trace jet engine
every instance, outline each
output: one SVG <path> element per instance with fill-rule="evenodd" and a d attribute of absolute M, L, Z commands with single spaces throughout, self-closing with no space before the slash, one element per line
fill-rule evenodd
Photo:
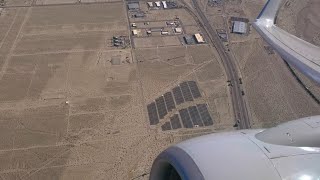
<path fill-rule="evenodd" d="M 191 139 L 172 146 L 165 150 L 154 160 L 150 174 L 150 180 L 253 180 L 320 180 L 320 116 L 313 116 L 284 123 L 270 129 L 242 130 L 224 133 L 216 133 Z"/>

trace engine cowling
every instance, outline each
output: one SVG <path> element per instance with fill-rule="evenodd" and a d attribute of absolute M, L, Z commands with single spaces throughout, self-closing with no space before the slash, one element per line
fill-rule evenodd
<path fill-rule="evenodd" d="M 233 180 L 237 179 L 254 180 L 279 180 L 283 179 L 298 180 L 315 180 L 320 179 L 320 116 L 310 117 L 288 122 L 266 130 L 241 130 L 233 132 L 212 134 L 199 137 L 185 141 L 170 147 L 161 153 L 155 160 L 151 169 L 150 180 L 215 180 Z"/>

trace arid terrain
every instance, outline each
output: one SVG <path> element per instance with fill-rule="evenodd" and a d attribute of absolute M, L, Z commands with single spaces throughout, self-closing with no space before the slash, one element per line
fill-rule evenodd
<path fill-rule="evenodd" d="M 36 180 L 57 179 L 65 180 L 132 179 L 147 179 L 154 158 L 167 147 L 175 143 L 200 135 L 217 132 L 235 130 L 235 121 L 226 73 L 216 48 L 205 39 L 204 43 L 186 43 L 184 37 L 192 37 L 196 33 L 204 34 L 203 29 L 191 14 L 182 4 L 193 5 L 190 1 L 178 1 L 178 6 L 171 9 L 150 9 L 145 1 L 140 1 L 138 10 L 128 10 L 128 2 L 116 0 L 7 0 L 0 13 L 0 180 L 32 179 Z M 266 49 L 267 45 L 249 25 L 249 33 L 244 35 L 232 34 L 230 18 L 234 16 L 248 18 L 250 24 L 258 14 L 263 6 L 264 2 L 244 0 L 227 0 L 223 7 L 210 7 L 207 0 L 198 0 L 212 25 L 217 29 L 224 29 L 230 38 L 223 44 L 237 63 L 242 80 L 241 87 L 249 111 L 251 126 L 257 128 L 272 126 L 278 123 L 301 117 L 320 114 L 320 107 L 297 81 L 282 59 L 276 54 L 269 54 Z M 159 122 L 151 124 L 148 106 L 159 102 L 172 92 L 175 98 L 174 89 L 181 88 L 182 94 L 184 81 L 192 93 L 190 82 L 194 82 L 199 89 L 200 96 L 196 98 L 193 93 L 191 99 L 179 104 L 174 99 L 175 107 L 169 110 L 167 103 L 164 109 L 168 109 L 162 118 L 158 108 Z M 193 107 L 201 104 L 205 105 L 214 124 L 200 126 L 193 124 L 192 128 L 183 127 L 176 129 L 170 126 L 171 119 L 174 115 L 181 116 L 180 111 Z M 319 88 L 307 80 L 303 80 L 313 92 L 319 92 Z M 310 38 L 307 31 L 295 30 L 306 38 Z M 309 16 L 317 16 L 315 8 Z M 162 129 L 169 122 L 170 130 Z M 159 28 L 169 34 L 160 34 Z M 176 27 L 181 28 L 181 32 L 177 32 Z"/>
<path fill-rule="evenodd" d="M 151 164 L 156 155 L 171 144 L 192 137 L 223 130 L 233 130 L 234 120 L 224 70 L 215 49 L 207 43 L 199 45 L 184 45 L 182 37 L 184 33 L 193 34 L 201 31 L 194 19 L 183 9 L 149 11 L 148 15 L 141 19 L 132 18 L 127 10 L 127 2 L 101 1 L 60 1 L 38 0 L 36 1 L 8 1 L 5 8 L 1 9 L 0 24 L 0 140 L 0 179 L 8 180 L 15 179 L 78 179 L 147 179 Z M 147 110 L 147 105 L 163 94 L 175 87 L 183 81 L 196 81 L 201 93 L 201 98 L 179 105 L 156 125 L 150 125 Z M 178 129 L 164 132 L 161 127 L 174 114 L 179 110 L 199 103 L 206 104 L 214 122 L 213 126 Z M 183 23 L 183 34 L 172 36 L 163 36 L 156 34 L 151 37 L 132 37 L 130 23 L 148 21 L 157 25 L 166 26 L 166 21 L 172 21 L 176 16 L 180 18 L 179 22 Z M 114 37 L 124 37 L 127 43 L 126 47 L 115 47 L 112 43 Z M 147 8 L 146 3 L 140 2 L 141 9 Z"/>

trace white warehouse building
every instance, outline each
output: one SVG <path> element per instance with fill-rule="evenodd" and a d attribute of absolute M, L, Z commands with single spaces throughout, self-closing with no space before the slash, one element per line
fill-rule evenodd
<path fill-rule="evenodd" d="M 167 9 L 167 5 L 166 1 L 162 1 L 163 7 L 165 9 Z"/>
<path fill-rule="evenodd" d="M 239 21 L 235 21 L 233 24 L 232 32 L 234 33 L 243 34 L 247 33 L 247 24 L 244 22 Z"/>

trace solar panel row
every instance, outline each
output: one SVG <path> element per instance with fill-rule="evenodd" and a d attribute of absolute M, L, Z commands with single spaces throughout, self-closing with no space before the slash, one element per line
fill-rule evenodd
<path fill-rule="evenodd" d="M 181 85 L 173 88 L 172 92 L 168 92 L 163 95 L 155 100 L 155 102 L 150 103 L 147 107 L 149 117 L 150 125 L 154 125 L 159 123 L 159 119 L 163 119 L 167 114 L 169 112 L 176 108 L 176 105 L 182 104 L 186 101 L 193 101 L 193 99 L 201 97 L 201 94 L 197 85 L 196 81 L 185 81 L 179 84 Z M 183 109 L 179 111 L 180 116 L 182 120 L 184 127 L 188 128 L 192 128 L 193 124 L 201 126 L 206 125 L 212 125 L 213 123 L 209 113 L 207 109 L 201 106 L 203 112 L 200 112 L 198 104 L 196 108 L 196 106 L 189 107 L 188 109 Z M 181 123 L 178 115 L 177 114 L 170 118 L 172 126 L 175 128 L 181 128 Z M 200 117 L 201 114 L 201 119 Z M 202 122 L 201 120 L 202 117 Z"/>
<path fill-rule="evenodd" d="M 164 131 L 171 130 L 171 126 L 170 122 L 165 122 L 161 127 L 162 131 Z"/>
<path fill-rule="evenodd" d="M 193 101 L 193 98 L 189 87 L 187 82 L 182 82 L 180 85 L 183 96 L 186 102 L 187 101 Z"/>
<path fill-rule="evenodd" d="M 159 123 L 159 120 L 157 112 L 156 105 L 153 101 L 152 103 L 151 103 L 148 105 L 147 106 L 148 113 L 150 124 L 150 125 L 154 125 Z"/>
<path fill-rule="evenodd" d="M 168 92 L 164 94 L 164 97 L 166 105 L 168 111 L 173 111 L 171 110 L 175 109 L 175 105 L 172 94 L 171 92 Z"/>
<path fill-rule="evenodd" d="M 191 106 L 187 108 L 189 109 L 188 110 L 191 118 L 194 125 L 194 126 L 198 125 L 199 126 L 203 126 L 203 122 L 202 121 L 199 113 L 196 106 Z"/>
<path fill-rule="evenodd" d="M 173 87 L 173 92 L 176 104 L 178 105 L 182 103 L 184 103 L 184 99 L 182 95 L 182 92 L 179 86 L 178 86 L 174 88 Z"/>
<path fill-rule="evenodd" d="M 188 81 L 188 84 L 191 91 L 192 95 L 194 99 L 201 97 L 201 94 L 197 85 L 195 81 Z"/>
<path fill-rule="evenodd" d="M 181 116 L 182 123 L 185 128 L 193 128 L 193 123 L 192 125 L 191 119 L 190 117 L 187 109 L 181 109 L 180 111 L 179 109 L 180 118 Z"/>
<path fill-rule="evenodd" d="M 180 121 L 179 115 L 178 114 L 174 114 L 171 118 L 170 116 L 170 120 L 172 127 L 172 129 L 175 129 L 182 128 Z"/>
<path fill-rule="evenodd" d="M 202 120 L 205 126 L 208 126 L 213 125 L 213 122 L 211 117 L 208 111 L 207 106 L 206 104 L 197 104 L 197 107 L 200 114 Z"/>
<path fill-rule="evenodd" d="M 161 96 L 155 100 L 156 102 L 156 104 L 160 120 L 161 118 L 162 120 L 167 113 L 167 110 L 165 104 L 164 98 L 165 97 Z"/>

